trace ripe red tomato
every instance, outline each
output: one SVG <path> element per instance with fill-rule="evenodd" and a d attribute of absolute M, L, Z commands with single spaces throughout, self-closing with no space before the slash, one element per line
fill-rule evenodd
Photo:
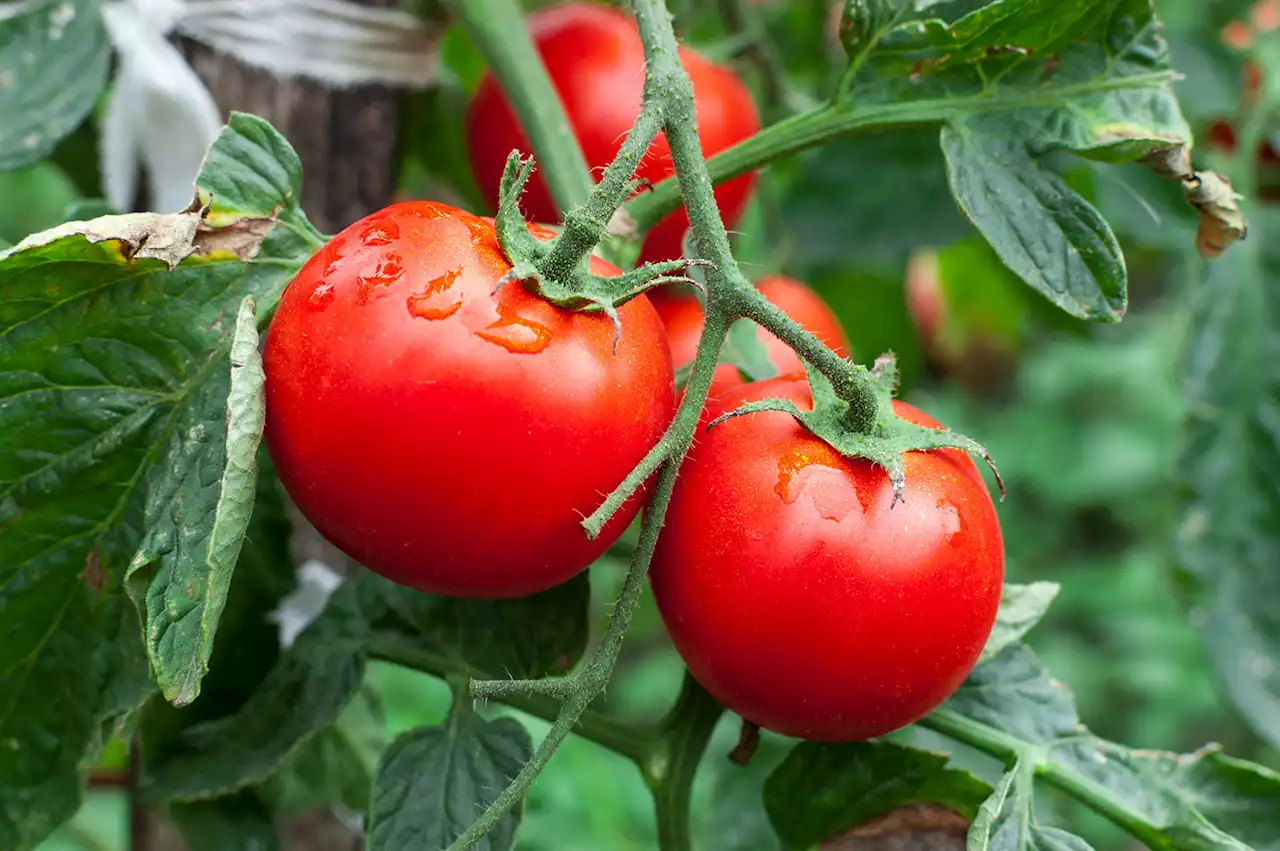
<path fill-rule="evenodd" d="M 386 208 L 346 228 L 309 261 L 287 288 L 269 329 L 264 354 L 267 404 L 266 441 L 282 481 L 305 515 L 328 539 L 362 564 L 400 583 L 434 593 L 465 597 L 499 598 L 529 594 L 566 581 L 598 557 L 623 530 L 643 500 L 634 498 L 595 541 L 588 541 L 578 523 L 639 461 L 671 420 L 674 402 L 672 367 L 660 318 L 644 296 L 619 308 L 623 333 L 613 354 L 614 326 L 604 315 L 563 311 L 514 283 L 492 291 L 510 265 L 499 248 L 491 222 L 440 203 L 408 202 Z M 593 257 L 596 274 L 619 275 L 617 268 Z"/>
<path fill-rule="evenodd" d="M 590 167 L 601 170 L 612 161 L 640 111 L 644 78 L 644 53 L 635 23 L 623 12 L 599 4 L 570 2 L 543 7 L 529 15 L 526 21 Z M 694 88 L 698 130 L 704 155 L 709 157 L 749 137 L 759 129 L 759 119 L 749 91 L 733 71 L 710 62 L 692 50 L 681 47 L 680 55 Z M 467 116 L 468 155 L 480 189 L 492 205 L 497 203 L 501 176 L 509 153 L 515 148 L 529 154 L 532 149 L 496 79 L 486 73 L 471 101 Z M 663 219 L 648 234 L 642 247 L 641 262 L 681 257 L 688 219 L 682 208 Z M 717 186 L 715 196 L 725 224 L 732 227 L 745 209 L 755 180 L 753 172 Z M 535 171 L 522 198 L 522 208 L 533 220 L 556 221 L 561 217 L 541 176 Z M 635 176 L 655 183 L 675 173 L 665 135 L 659 134 L 638 168 Z"/>
<path fill-rule="evenodd" d="M 693 675 L 725 706 L 763 727 L 787 735 L 826 741 L 860 740 L 892 732 L 922 717 L 953 693 L 976 662 L 992 628 L 1000 601 L 1004 569 L 1002 537 L 992 500 L 973 461 L 956 450 L 907 453 L 905 502 L 891 508 L 892 490 L 885 471 L 863 460 L 845 458 L 786 414 L 770 412 L 728 420 L 700 436 L 680 473 L 654 559 L 651 584 L 666 627 Z M 707 418 L 761 398 L 787 398 L 804 409 L 812 403 L 804 378 L 780 377 L 736 388 L 708 403 Z M 896 413 L 931 428 L 939 424 L 912 407 L 895 400 Z"/>
<path fill-rule="evenodd" d="M 770 275 L 761 279 L 756 286 L 766 297 L 798 323 L 843 357 L 850 355 L 848 340 L 836 316 L 818 294 L 801 282 L 783 275 Z M 702 328 L 703 314 L 700 302 L 693 295 L 672 295 L 658 290 L 652 300 L 666 328 L 674 364 L 681 367 L 693 360 Z M 756 331 L 765 348 L 768 359 L 780 375 L 804 372 L 803 364 L 794 351 L 777 337 L 757 326 Z M 728 364 L 723 364 L 717 368 L 710 391 L 712 396 L 744 383 L 738 368 Z"/>

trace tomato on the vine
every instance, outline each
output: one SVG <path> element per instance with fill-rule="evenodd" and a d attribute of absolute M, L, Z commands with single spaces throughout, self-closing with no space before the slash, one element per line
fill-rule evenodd
<path fill-rule="evenodd" d="M 494 291 L 496 282 L 511 268 L 496 240 L 492 222 L 443 204 L 409 201 L 391 206 L 347 227 L 313 257 L 286 289 L 268 332 L 264 355 L 267 403 L 266 442 L 286 490 L 321 533 L 356 560 L 395 581 L 434 593 L 489 598 L 526 595 L 568 580 L 604 552 L 634 516 L 642 499 L 633 498 L 595 541 L 588 540 L 578 524 L 645 454 L 671 420 L 674 404 L 672 366 L 661 320 L 644 295 L 620 307 L 621 335 L 614 353 L 614 326 L 606 316 L 559 309 L 515 282 Z M 612 265 L 592 257 L 596 274 L 620 274 Z"/>
<path fill-rule="evenodd" d="M 802 327 L 811 332 L 841 357 L 849 357 L 848 338 L 834 313 L 818 294 L 803 283 L 787 276 L 774 274 L 760 279 L 756 284 L 758 290 Z M 693 295 L 671 294 L 660 290 L 655 292 L 652 300 L 666 328 L 673 360 L 677 367 L 690 363 L 694 358 L 703 323 L 703 312 L 700 302 Z M 779 375 L 802 373 L 804 369 L 802 362 L 792 349 L 774 335 L 756 326 L 756 332 L 764 347 L 768 359 Z M 727 362 L 717 367 L 709 394 L 715 395 L 745 383 L 738 369 Z"/>
<path fill-rule="evenodd" d="M 921 718 L 952 694 L 975 664 L 992 629 L 1000 601 L 1004 570 L 1002 536 L 992 500 L 974 462 L 956 449 L 905 454 L 905 501 L 891 507 L 892 489 L 885 471 L 862 459 L 847 459 L 784 413 L 768 412 L 735 417 L 700 435 L 678 478 L 652 567 L 652 587 L 665 624 L 692 675 L 725 706 L 768 730 L 815 740 L 860 740 L 888 733 Z M 804 377 L 779 377 L 733 389 L 709 402 L 703 421 L 753 400 L 785 397 L 803 409 L 813 403 Z M 939 425 L 917 409 L 895 400 L 895 413 L 930 428 Z"/>
<path fill-rule="evenodd" d="M 530 33 L 561 100 L 589 166 L 600 171 L 612 161 L 640 111 L 644 78 L 644 49 L 634 21 L 620 10 L 592 3 L 568 2 L 540 8 L 526 18 Z M 753 135 L 759 128 L 759 118 L 749 90 L 732 70 L 714 64 L 685 46 L 679 54 L 693 84 L 697 125 L 704 156 L 709 157 Z M 466 120 L 469 158 L 480 189 L 490 203 L 496 205 L 505 162 L 513 148 L 531 154 L 531 147 L 503 91 L 492 74 L 486 73 L 470 104 Z M 645 237 L 640 260 L 644 262 L 681 257 L 688 220 L 683 208 L 662 219 Z M 754 172 L 726 182 L 715 189 L 716 200 L 726 225 L 732 227 L 744 211 L 754 184 Z M 675 174 L 666 136 L 661 133 L 648 149 L 634 176 L 655 183 Z M 522 208 L 532 220 L 555 221 L 560 215 L 541 176 L 535 171 L 521 200 Z"/>

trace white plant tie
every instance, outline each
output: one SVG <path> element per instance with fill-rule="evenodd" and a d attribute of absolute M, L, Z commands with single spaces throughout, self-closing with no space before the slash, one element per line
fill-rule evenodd
<path fill-rule="evenodd" d="M 400 10 L 367 7 L 343 0 L 105 0 L 102 7 L 109 37 L 118 54 L 117 71 L 101 129 L 100 157 L 106 201 L 117 210 L 131 210 L 139 184 L 139 166 L 145 167 L 157 212 L 176 212 L 188 206 L 203 158 L 223 126 L 223 118 L 212 96 L 168 36 L 177 33 L 281 78 L 308 77 L 335 88 L 372 84 L 418 89 L 429 87 L 436 80 L 439 27 Z"/>
<path fill-rule="evenodd" d="M 278 608 L 268 614 L 267 619 L 277 624 L 280 643 L 285 648 L 291 647 L 299 634 L 323 612 L 331 595 L 345 582 L 344 577 L 320 561 L 310 560 L 303 563 L 296 571 L 297 583 L 295 590 L 281 600 Z"/>

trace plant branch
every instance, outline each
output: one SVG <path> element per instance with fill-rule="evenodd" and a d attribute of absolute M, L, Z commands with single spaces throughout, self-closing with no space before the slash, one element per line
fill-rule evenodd
<path fill-rule="evenodd" d="M 511 104 L 528 139 L 554 199 L 562 211 L 575 208 L 587 200 L 592 184 L 590 170 L 546 69 L 529 36 L 518 3 L 514 0 L 448 0 L 449 10 L 467 33 L 496 77 Z"/>
<path fill-rule="evenodd" d="M 646 97 L 640 113 L 617 155 L 606 169 L 601 180 L 593 189 L 584 205 L 571 209 L 565 216 L 563 229 L 549 253 L 537 264 L 540 272 L 554 279 L 566 277 L 593 249 L 606 234 L 612 217 L 633 190 L 632 175 L 661 128 L 662 122 L 660 109 L 653 99 Z"/>
<path fill-rule="evenodd" d="M 644 759 L 651 734 L 648 730 L 628 725 L 598 711 L 586 710 L 579 716 L 572 731 L 586 739 L 627 757 L 638 764 Z M 447 680 L 451 675 L 467 673 L 467 666 L 460 660 L 423 651 L 389 635 L 375 635 L 369 650 L 372 657 Z M 494 699 L 510 707 L 553 723 L 561 711 L 560 701 L 543 695 L 513 692 Z"/>
<path fill-rule="evenodd" d="M 706 162 L 711 179 L 718 184 L 759 168 L 773 161 L 828 142 L 835 138 L 859 132 L 936 125 L 952 119 L 981 113 L 1035 107 L 1053 107 L 1088 94 L 1132 88 L 1142 88 L 1174 79 L 1172 72 L 1153 72 L 1120 78 L 1059 85 L 1007 93 L 982 92 L 957 98 L 824 106 L 768 126 L 759 133 L 716 155 Z M 681 190 L 674 178 L 668 178 L 626 204 L 625 210 L 641 231 L 647 230 L 680 205 Z"/>
<path fill-rule="evenodd" d="M 690 806 L 693 783 L 699 765 L 715 727 L 724 710 L 687 671 L 681 692 L 675 704 L 659 724 L 660 735 L 652 742 L 651 750 L 641 765 L 645 780 L 653 795 L 658 824 L 659 848 L 663 851 L 690 851 L 692 844 Z"/>

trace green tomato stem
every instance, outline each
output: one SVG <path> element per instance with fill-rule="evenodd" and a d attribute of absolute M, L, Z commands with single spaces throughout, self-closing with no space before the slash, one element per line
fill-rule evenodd
<path fill-rule="evenodd" d="M 759 168 L 773 161 L 857 132 L 936 125 L 951 119 L 986 112 L 1042 106 L 1054 106 L 1090 93 L 1144 87 L 1172 79 L 1172 72 L 1154 72 L 1148 74 L 1045 87 L 1035 90 L 1006 93 L 989 90 L 951 99 L 925 99 L 912 101 L 833 105 L 828 104 L 770 125 L 757 134 L 716 155 L 706 162 L 711 179 L 718 184 Z M 650 228 L 680 205 L 681 190 L 674 178 L 668 178 L 626 204 L 625 209 L 640 231 Z"/>
<path fill-rule="evenodd" d="M 646 97 L 641 111 L 618 153 L 592 191 L 586 203 L 569 211 L 565 216 L 563 230 L 548 254 L 537 264 L 540 272 L 554 280 L 566 278 L 591 252 L 606 234 L 613 215 L 632 192 L 632 176 L 644 155 L 662 127 L 661 109 L 653 99 Z"/>
<path fill-rule="evenodd" d="M 641 766 L 646 783 L 653 794 L 657 818 L 659 847 L 663 851 L 692 851 L 692 828 L 690 814 L 692 787 L 697 770 L 718 720 L 725 711 L 687 671 L 681 692 L 674 706 L 659 724 L 660 735 L 651 741 L 651 748 Z"/>
<path fill-rule="evenodd" d="M 501 85 L 531 145 L 552 196 L 562 211 L 582 205 L 588 198 L 592 185 L 589 167 L 546 69 L 530 38 L 517 0 L 448 0 L 449 10 L 472 40 Z"/>

